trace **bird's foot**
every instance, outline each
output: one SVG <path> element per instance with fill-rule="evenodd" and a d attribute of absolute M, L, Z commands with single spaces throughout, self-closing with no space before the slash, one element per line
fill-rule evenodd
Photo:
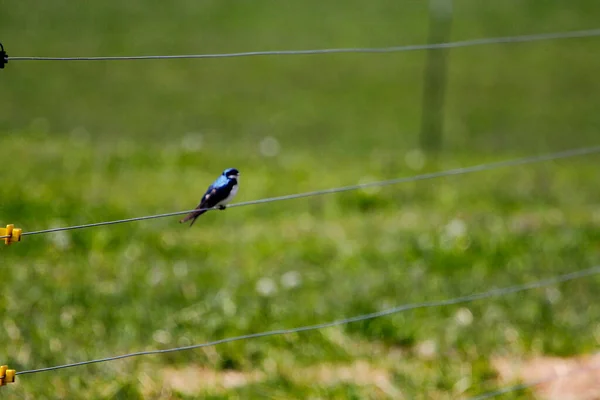
<path fill-rule="evenodd" d="M 220 210 L 225 210 L 227 207 L 224 205 L 220 205 L 216 207 Z"/>

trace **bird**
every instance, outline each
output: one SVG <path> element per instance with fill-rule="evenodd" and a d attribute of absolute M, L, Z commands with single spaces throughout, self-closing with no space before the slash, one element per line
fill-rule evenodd
<path fill-rule="evenodd" d="M 209 186 L 195 210 L 178 222 L 183 223 L 191 220 L 190 227 L 191 227 L 199 216 L 205 213 L 207 209 L 216 208 L 224 210 L 228 204 L 238 192 L 239 171 L 234 168 L 229 168 L 224 170 L 222 174 Z"/>

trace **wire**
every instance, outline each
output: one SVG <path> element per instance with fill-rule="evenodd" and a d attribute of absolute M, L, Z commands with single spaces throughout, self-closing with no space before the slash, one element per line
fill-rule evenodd
<path fill-rule="evenodd" d="M 561 159 L 592 154 L 600 152 L 600 146 L 595 146 L 540 155 L 489 163 L 466 167 L 388 180 L 371 182 L 335 188 L 254 200 L 232 204 L 226 207 L 229 208 L 261 204 L 323 195 L 343 192 L 375 187 L 379 187 L 431 179 L 495 169 L 497 168 L 521 165 Z M 217 209 L 215 208 L 208 208 L 204 209 L 180 211 L 111 221 L 100 222 L 66 227 L 62 227 L 21 233 L 21 236 L 42 234 L 63 231 L 118 224 L 181 215 L 196 211 L 209 211 Z"/>
<path fill-rule="evenodd" d="M 372 313 L 347 318 L 324 323 L 288 329 L 282 329 L 233 337 L 213 341 L 205 343 L 167 349 L 143 351 L 116 356 L 49 367 L 22 371 L 15 373 L 19 375 L 30 374 L 106 362 L 139 356 L 161 354 L 195 349 L 243 340 L 311 331 L 358 322 L 391 315 L 405 311 L 453 305 L 494 297 L 497 297 L 574 280 L 599 274 L 600 266 L 590 268 L 530 283 L 501 288 L 450 299 L 402 305 Z"/>
<path fill-rule="evenodd" d="M 231 53 L 209 54 L 167 55 L 122 56 L 78 57 L 8 57 L 9 61 L 101 61 L 134 60 L 175 59 L 192 59 L 225 58 L 256 56 L 333 54 L 348 53 L 386 53 L 436 49 L 442 49 L 466 47 L 493 44 L 516 43 L 561 39 L 576 38 L 600 36 L 600 29 L 592 29 L 590 30 L 568 31 L 514 36 L 485 38 L 443 43 L 399 46 L 375 48 L 342 48 L 298 50 L 260 51 Z"/>
<path fill-rule="evenodd" d="M 509 393 L 525 390 L 537 386 L 574 375 L 580 373 L 594 371 L 600 369 L 600 365 L 596 364 L 596 365 L 577 368 L 565 373 L 558 373 L 529 383 L 525 383 L 507 387 L 499 389 L 495 391 L 487 392 L 471 398 L 468 400 L 483 400 Z"/>

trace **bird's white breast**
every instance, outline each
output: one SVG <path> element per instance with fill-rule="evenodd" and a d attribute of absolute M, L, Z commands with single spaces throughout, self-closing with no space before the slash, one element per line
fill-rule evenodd
<path fill-rule="evenodd" d="M 229 203 L 236 195 L 238 191 L 239 187 L 237 183 L 236 185 L 233 186 L 229 194 L 225 199 L 220 202 L 219 201 L 219 205 L 225 205 Z"/>

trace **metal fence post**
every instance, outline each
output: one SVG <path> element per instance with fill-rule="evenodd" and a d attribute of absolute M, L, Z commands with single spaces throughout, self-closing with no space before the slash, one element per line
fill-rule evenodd
<path fill-rule="evenodd" d="M 430 49 L 427 53 L 426 63 L 424 71 L 424 80 L 422 98 L 422 114 L 420 138 L 420 145 L 422 149 L 434 152 L 441 150 L 443 139 L 444 101 L 447 82 L 448 65 L 447 61 L 449 49 Z M 453 16 L 453 7 L 452 0 L 429 0 L 429 21 L 428 44 L 450 42 L 451 29 Z"/>

